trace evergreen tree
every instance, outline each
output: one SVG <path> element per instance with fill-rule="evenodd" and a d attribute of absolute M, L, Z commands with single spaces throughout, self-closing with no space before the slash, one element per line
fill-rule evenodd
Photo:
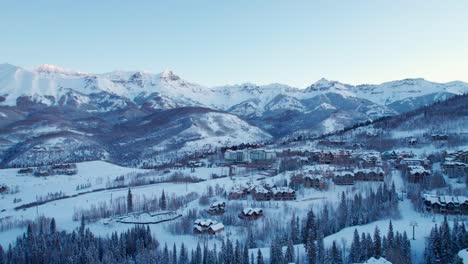
<path fill-rule="evenodd" d="M 188 256 L 187 249 L 185 247 L 184 243 L 181 244 L 179 259 L 179 264 L 188 264 Z"/>
<path fill-rule="evenodd" d="M 162 194 L 160 200 L 160 206 L 161 210 L 165 210 L 167 209 L 167 205 L 166 196 L 164 191 L 163 189 Z"/>
<path fill-rule="evenodd" d="M 194 263 L 197 264 L 201 264 L 202 262 L 202 253 L 200 245 L 200 243 L 197 243 L 196 251 L 195 254 L 195 258 Z"/>
<path fill-rule="evenodd" d="M 249 252 L 247 244 L 244 244 L 243 253 L 242 262 L 240 263 L 245 264 L 249 264 Z"/>
<path fill-rule="evenodd" d="M 258 249 L 257 256 L 257 264 L 264 264 L 264 262 L 262 254 L 260 250 L 261 249 Z"/>
<path fill-rule="evenodd" d="M 348 214 L 348 207 L 345 193 L 343 191 L 341 195 L 341 200 L 338 209 L 338 223 L 339 229 L 341 229 L 347 226 Z"/>
<path fill-rule="evenodd" d="M 173 245 L 172 256 L 172 264 L 177 264 L 177 250 L 175 242 Z"/>
<path fill-rule="evenodd" d="M 311 239 L 309 239 L 305 245 L 307 247 L 305 248 L 307 255 L 308 263 L 311 264 L 315 264 L 316 262 L 316 250 L 315 241 Z"/>
<path fill-rule="evenodd" d="M 304 227 L 303 230 L 303 235 L 302 240 L 303 238 L 303 243 L 305 244 L 310 240 L 315 240 L 316 238 L 315 218 L 315 216 L 313 211 L 311 208 L 307 214 L 306 222 Z"/>
<path fill-rule="evenodd" d="M 354 231 L 353 238 L 353 240 L 350 249 L 350 254 L 349 258 L 351 263 L 357 263 L 361 261 L 361 244 L 359 234 L 356 228 Z"/>
<path fill-rule="evenodd" d="M 331 251 L 331 255 L 332 263 L 335 264 L 342 264 L 342 257 L 340 252 L 339 249 L 338 249 L 335 241 L 333 241 Z"/>
<path fill-rule="evenodd" d="M 165 264 L 169 264 L 169 253 L 167 245 L 167 244 L 166 242 L 163 250 L 162 263 Z"/>
<path fill-rule="evenodd" d="M 0 244 L 0 264 L 4 264 L 5 262 L 5 254 L 2 246 Z"/>
<path fill-rule="evenodd" d="M 128 190 L 127 199 L 127 210 L 128 212 L 132 212 L 133 210 L 133 199 L 130 187 Z"/>
<path fill-rule="evenodd" d="M 241 263 L 242 259 L 241 248 L 240 249 L 240 244 L 238 240 L 236 240 L 234 254 L 234 259 L 233 263 Z"/>
<path fill-rule="evenodd" d="M 376 225 L 374 232 L 374 242 L 373 240 L 374 248 L 374 256 L 375 258 L 379 258 L 381 257 L 382 249 L 382 243 L 381 239 L 380 232 L 379 228 Z"/>
<path fill-rule="evenodd" d="M 254 239 L 251 226 L 249 226 L 248 229 L 248 247 L 251 248 L 256 248 L 256 244 Z"/>
<path fill-rule="evenodd" d="M 295 257 L 294 254 L 295 254 L 294 249 L 293 243 L 292 239 L 289 239 L 288 241 L 286 250 L 284 259 L 286 263 L 290 263 L 294 262 Z"/>
<path fill-rule="evenodd" d="M 50 232 L 51 234 L 55 234 L 56 230 L 56 223 L 54 218 L 52 218 L 50 224 Z"/>

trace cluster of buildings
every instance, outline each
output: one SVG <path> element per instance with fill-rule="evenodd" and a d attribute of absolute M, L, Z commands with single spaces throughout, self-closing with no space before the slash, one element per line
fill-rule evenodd
<path fill-rule="evenodd" d="M 403 158 L 398 161 L 398 166 L 405 174 L 409 183 L 421 183 L 425 181 L 427 177 L 431 175 L 431 171 L 428 169 L 430 166 L 430 161 L 427 159 L 407 158 Z"/>
<path fill-rule="evenodd" d="M 449 178 L 462 178 L 468 176 L 468 151 L 459 151 L 448 154 L 443 164 L 443 168 L 445 172 Z"/>
<path fill-rule="evenodd" d="M 337 185 L 353 185 L 357 181 L 370 181 L 383 182 L 385 175 L 383 169 L 379 167 L 372 168 L 366 168 L 356 169 L 352 171 L 349 170 L 337 171 L 333 173 L 333 182 Z"/>
<path fill-rule="evenodd" d="M 425 209 L 428 212 L 438 213 L 445 214 L 459 214 L 468 215 L 468 197 L 462 196 L 445 196 L 447 195 L 442 196 L 436 195 L 424 194 L 422 197 Z"/>
<path fill-rule="evenodd" d="M 196 219 L 193 226 L 193 232 L 196 234 L 211 234 L 213 235 L 218 233 L 224 230 L 224 225 L 214 220 L 208 219 Z"/>
<path fill-rule="evenodd" d="M 292 189 L 288 187 L 282 187 L 270 186 L 266 184 L 262 185 L 245 184 L 247 185 L 237 186 L 233 187 L 228 194 L 228 199 L 242 199 L 249 195 L 254 199 L 258 201 L 279 200 L 296 200 L 296 192 Z"/>
<path fill-rule="evenodd" d="M 297 186 L 301 185 L 307 188 L 324 189 L 325 189 L 326 185 L 326 183 L 322 174 L 310 171 L 309 173 L 303 174 L 302 173 L 291 175 L 290 179 L 293 186 Z"/>
<path fill-rule="evenodd" d="M 268 150 L 260 149 L 245 149 L 243 150 L 227 150 L 224 154 L 224 158 L 227 162 L 234 163 L 259 163 L 264 162 L 271 161 L 276 159 L 276 152 Z"/>
<path fill-rule="evenodd" d="M 55 175 L 74 175 L 78 172 L 76 164 L 72 163 L 65 163 L 61 164 L 56 164 L 45 166 L 41 166 L 33 168 L 23 168 L 18 170 L 18 174 L 32 174 L 35 176 L 41 177 Z"/>

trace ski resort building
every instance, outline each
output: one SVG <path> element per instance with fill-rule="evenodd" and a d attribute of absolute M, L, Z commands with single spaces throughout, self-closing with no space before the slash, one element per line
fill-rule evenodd
<path fill-rule="evenodd" d="M 223 224 L 213 220 L 209 219 L 196 219 L 194 223 L 193 228 L 193 232 L 196 234 L 215 234 L 220 232 L 224 230 L 224 226 Z"/>
<path fill-rule="evenodd" d="M 212 215 L 219 215 L 224 213 L 225 212 L 225 208 L 226 204 L 225 202 L 213 202 L 208 210 L 208 213 Z"/>
<path fill-rule="evenodd" d="M 227 150 L 224 154 L 224 158 L 227 162 L 236 163 L 256 163 L 270 161 L 276 159 L 276 152 L 267 150 L 259 149 L 247 149 L 245 150 L 239 150 L 235 151 L 231 150 Z"/>
<path fill-rule="evenodd" d="M 336 173 L 335 171 L 333 178 L 333 182 L 337 185 L 354 185 L 355 177 L 354 173 L 350 171 L 337 171 Z"/>
<path fill-rule="evenodd" d="M 239 218 L 249 220 L 255 220 L 263 216 L 263 210 L 260 208 L 246 208 L 242 210 L 239 215 Z"/>
<path fill-rule="evenodd" d="M 419 166 L 408 166 L 406 172 L 408 182 L 413 183 L 422 183 L 431 173 L 431 171 L 424 168 L 425 167 Z"/>
<path fill-rule="evenodd" d="M 445 214 L 459 214 L 468 215 L 468 197 L 462 196 L 441 196 L 426 194 L 425 193 L 422 197 L 426 212 L 429 212 Z"/>
<path fill-rule="evenodd" d="M 296 198 L 296 194 L 294 190 L 288 187 L 275 187 L 270 190 L 271 196 L 274 200 L 295 200 Z"/>
<path fill-rule="evenodd" d="M 378 167 L 374 168 L 372 168 L 358 169 L 354 170 L 354 172 L 355 180 L 360 181 L 384 181 L 384 172 L 382 168 Z"/>

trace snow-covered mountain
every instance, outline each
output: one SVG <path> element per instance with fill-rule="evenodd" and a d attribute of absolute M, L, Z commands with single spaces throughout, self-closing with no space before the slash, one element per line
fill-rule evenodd
<path fill-rule="evenodd" d="M 407 79 L 389 82 L 377 85 L 360 85 L 354 86 L 324 79 L 319 80 L 305 89 L 296 88 L 281 84 L 257 85 L 249 83 L 210 88 L 186 81 L 171 71 L 167 71 L 157 74 L 140 71 L 117 71 L 101 74 L 94 74 L 66 69 L 51 65 L 44 64 L 29 70 L 9 64 L 0 64 L 0 95 L 2 100 L 1 105 L 15 105 L 21 100 L 46 106 L 67 104 L 70 98 L 75 106 L 86 105 L 92 102 L 95 106 L 104 101 L 94 102 L 92 98 L 97 94 L 113 102 L 107 103 L 107 107 L 94 109 L 92 111 L 108 111 L 125 107 L 129 101 L 150 110 L 158 110 L 175 108 L 187 106 L 200 106 L 225 111 L 230 111 L 241 116 L 261 116 L 267 111 L 271 111 L 275 109 L 285 109 L 306 112 L 312 110 L 303 106 L 300 101 L 312 98 L 324 94 L 338 94 L 346 98 L 359 98 L 368 100 L 381 106 L 387 106 L 397 111 L 406 111 L 421 105 L 417 98 L 424 96 L 423 103 L 431 102 L 430 97 L 437 100 L 447 96 L 468 92 L 468 84 L 462 82 L 436 83 L 421 79 Z"/>
<path fill-rule="evenodd" d="M 375 85 L 352 85 L 322 79 L 303 89 L 296 88 L 281 84 L 258 85 L 250 83 L 217 87 L 206 87 L 185 80 L 170 70 L 157 74 L 141 71 L 117 71 L 100 74 L 87 73 L 45 64 L 31 69 L 27 69 L 9 64 L 0 64 L 0 152 L 4 165 L 12 165 L 37 155 L 33 150 L 36 145 L 47 144 L 51 140 L 65 146 L 70 159 L 108 158 L 122 161 L 132 159 L 136 160 L 159 153 L 186 153 L 213 149 L 220 146 L 269 140 L 273 137 L 293 136 L 299 134 L 318 134 L 332 132 L 359 122 L 408 111 L 437 101 L 468 92 L 468 84 L 461 82 L 436 83 L 421 79 L 408 79 Z"/>

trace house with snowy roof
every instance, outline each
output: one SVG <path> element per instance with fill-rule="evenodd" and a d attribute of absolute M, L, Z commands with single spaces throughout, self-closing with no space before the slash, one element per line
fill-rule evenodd
<path fill-rule="evenodd" d="M 359 264 L 392 264 L 393 263 L 389 261 L 382 257 L 378 258 L 371 257 L 371 258 L 366 261 L 362 263 Z M 360 263 L 356 263 L 358 264 Z"/>
<path fill-rule="evenodd" d="M 239 215 L 239 218 L 249 220 L 255 220 L 263 216 L 263 209 L 259 208 L 246 208 L 242 210 Z"/>
<path fill-rule="evenodd" d="M 225 208 L 226 204 L 225 202 L 213 202 L 208 210 L 208 213 L 212 215 L 219 215 L 224 213 L 225 212 Z"/>
<path fill-rule="evenodd" d="M 423 194 L 422 197 L 426 212 L 429 212 L 447 214 L 461 214 L 468 215 L 468 197 L 462 196 L 444 196 L 427 194 Z"/>
<path fill-rule="evenodd" d="M 211 234 L 215 234 L 220 232 L 225 229 L 223 224 L 213 220 L 209 219 L 196 219 L 194 222 L 193 228 L 193 232 L 196 234 L 206 234 L 204 233 Z"/>
<path fill-rule="evenodd" d="M 294 190 L 288 187 L 275 187 L 270 190 L 272 198 L 275 200 L 295 200 L 296 198 L 296 194 Z"/>
<path fill-rule="evenodd" d="M 424 167 L 417 165 L 411 165 L 413 166 L 408 166 L 406 170 L 406 174 L 408 182 L 413 183 L 420 183 L 424 181 L 431 173 L 431 171 L 424 168 Z"/>
<path fill-rule="evenodd" d="M 333 176 L 333 182 L 337 185 L 354 185 L 355 177 L 354 172 L 350 171 L 336 171 Z"/>
<path fill-rule="evenodd" d="M 356 169 L 354 170 L 355 180 L 360 181 L 384 181 L 384 172 L 382 168 L 380 167 L 376 167 L 372 168 L 368 168 Z"/>

